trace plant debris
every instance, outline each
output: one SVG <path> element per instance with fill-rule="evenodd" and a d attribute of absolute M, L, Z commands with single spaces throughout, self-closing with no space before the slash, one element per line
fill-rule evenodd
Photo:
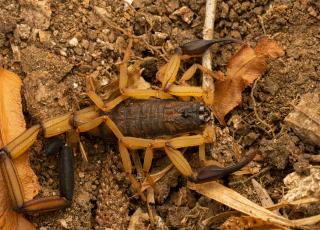
<path fill-rule="evenodd" d="M 26 128 L 24 117 L 22 112 L 21 97 L 20 93 L 21 87 L 21 80 L 17 75 L 4 69 L 0 69 L 0 144 L 0 148 L 4 145 L 12 140 L 25 130 Z M 24 230 L 35 229 L 35 227 L 20 214 L 12 210 L 12 204 L 6 190 L 6 186 L 1 176 L 0 181 L 0 225 L 2 230 L 13 230 L 11 229 Z M 31 200 L 38 192 L 40 188 L 38 183 L 37 178 L 29 164 L 29 157 L 28 153 L 23 154 L 20 158 L 14 159 L 14 163 L 17 169 L 24 191 L 25 201 Z"/>
<path fill-rule="evenodd" d="M 245 87 L 251 84 L 267 70 L 267 59 L 275 59 L 284 55 L 283 49 L 278 46 L 276 42 L 263 36 L 258 42 L 254 50 L 248 44 L 244 45 L 228 62 L 226 76 L 226 80 L 222 81 L 216 81 L 215 86 L 214 99 L 215 97 L 213 108 L 215 115 L 221 124 L 225 124 L 224 120 L 224 116 L 241 103 L 242 99 L 241 94 Z M 218 72 L 218 76 L 223 73 Z"/>

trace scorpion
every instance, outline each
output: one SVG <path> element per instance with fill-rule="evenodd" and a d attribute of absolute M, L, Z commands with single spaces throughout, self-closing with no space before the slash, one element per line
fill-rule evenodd
<path fill-rule="evenodd" d="M 42 121 L 38 124 L 32 126 L 12 141 L 0 149 L 0 168 L 12 203 L 13 209 L 19 212 L 32 214 L 57 210 L 70 206 L 72 199 L 74 187 L 73 156 L 72 149 L 63 143 L 54 142 L 47 148 L 47 152 L 54 152 L 58 149 L 60 153 L 60 196 L 37 198 L 25 202 L 23 188 L 12 160 L 22 155 L 36 140 L 37 136 L 40 132 L 46 139 L 65 133 L 78 134 L 84 132 L 89 132 L 107 139 L 114 135 L 118 141 L 119 150 L 124 170 L 134 190 L 145 200 L 144 195 L 141 191 L 141 185 L 132 174 L 132 165 L 129 150 L 144 149 L 145 153 L 143 165 L 143 169 L 146 173 L 150 170 L 153 158 L 153 150 L 163 148 L 166 154 L 178 171 L 192 182 L 197 183 L 207 182 L 226 175 L 240 169 L 251 161 L 255 155 L 255 151 L 245 157 L 236 164 L 221 169 L 215 166 L 207 166 L 194 172 L 182 153 L 179 149 L 194 146 L 199 146 L 199 154 L 205 154 L 205 144 L 214 142 L 214 129 L 212 123 L 213 114 L 209 106 L 213 104 L 213 90 L 206 90 L 201 87 L 188 85 L 186 81 L 192 78 L 197 69 L 214 77 L 213 72 L 198 64 L 193 64 L 182 76 L 177 82 L 177 76 L 180 65 L 180 61 L 193 56 L 199 56 L 213 44 L 220 42 L 230 43 L 238 41 L 228 38 L 209 40 L 197 40 L 178 47 L 173 55 L 166 64 L 159 69 L 157 77 L 161 83 L 161 87 L 153 87 L 145 88 L 133 87 L 128 75 L 128 63 L 133 43 L 133 38 L 129 36 L 128 44 L 122 61 L 119 67 L 119 85 L 120 95 L 106 103 L 93 89 L 88 87 L 87 95 L 93 101 L 94 105 L 72 113 L 68 113 L 57 117 Z M 80 140 L 72 137 L 68 140 L 71 145 Z M 191 96 L 196 100 L 190 100 Z M 179 101 L 178 97 L 184 99 Z"/>

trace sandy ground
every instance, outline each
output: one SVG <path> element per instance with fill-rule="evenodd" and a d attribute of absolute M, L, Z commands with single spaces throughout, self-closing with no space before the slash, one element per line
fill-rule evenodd
<path fill-rule="evenodd" d="M 124 29 L 131 27 L 138 38 L 135 42 L 131 61 L 141 60 L 144 70 L 142 74 L 149 83 L 156 83 L 155 74 L 158 68 L 165 63 L 165 58 L 176 46 L 201 37 L 205 10 L 205 0 L 181 0 L 133 1 L 132 7 L 125 6 L 122 1 L 80 0 L 66 1 L 0 0 L 0 65 L 19 74 L 24 82 L 23 95 L 25 116 L 29 125 L 54 116 L 83 108 L 91 104 L 85 93 L 85 76 L 93 75 L 97 91 L 102 95 L 108 90 L 108 86 L 118 78 L 118 69 L 127 41 L 126 35 L 110 26 L 110 22 Z M 233 148 L 235 144 L 245 151 L 258 148 L 262 153 L 261 159 L 251 165 L 266 171 L 255 178 L 264 186 L 275 203 L 280 201 L 288 189 L 282 181 L 290 172 L 304 173 L 310 162 L 301 156 L 305 154 L 315 155 L 319 153 L 319 146 L 308 141 L 308 135 L 299 135 L 288 127 L 284 120 L 305 93 L 319 94 L 320 84 L 320 47 L 320 2 L 316 0 L 299 0 L 295 1 L 277 0 L 265 1 L 219 0 L 214 33 L 216 37 L 234 37 L 254 45 L 262 35 L 267 35 L 277 41 L 285 49 L 285 56 L 271 63 L 263 77 L 243 92 L 243 103 L 226 117 L 227 127 L 217 125 L 217 142 L 208 148 L 208 156 L 226 165 L 233 163 Z M 40 230 L 63 229 L 103 229 L 110 227 L 117 229 L 126 228 L 131 215 L 140 207 L 146 213 L 146 206 L 132 191 L 123 171 L 116 145 L 107 144 L 102 140 L 84 134 L 81 139 L 88 153 L 89 162 L 84 162 L 79 153 L 76 158 L 76 183 L 74 201 L 70 208 L 50 214 L 28 217 Z M 203 220 L 227 210 L 228 208 L 186 189 L 186 181 L 176 170 L 172 170 L 158 185 L 157 202 L 153 209 L 169 229 L 199 229 Z M 44 140 L 40 138 L 31 150 L 31 162 L 42 186 L 40 196 L 58 195 L 57 157 L 43 155 Z M 255 202 L 260 203 L 250 181 L 240 184 L 246 177 L 230 176 L 224 183 Z M 235 51 L 234 45 L 212 47 L 214 70 L 225 70 L 226 63 Z M 305 217 L 320 213 L 318 206 L 314 205 L 306 208 L 285 210 L 289 218 Z M 160 169 L 169 163 L 160 151 L 152 167 L 153 172 Z M 191 165 L 197 167 L 197 154 L 190 154 Z M 210 227 L 214 229 L 225 220 L 221 218 L 220 223 L 213 223 Z M 141 224 L 140 229 L 147 228 L 147 224 Z M 156 230 L 161 227 L 148 225 Z M 190 66 L 187 61 L 182 68 Z M 252 90 L 255 106 L 250 94 Z M 262 119 L 267 125 L 262 124 Z"/>

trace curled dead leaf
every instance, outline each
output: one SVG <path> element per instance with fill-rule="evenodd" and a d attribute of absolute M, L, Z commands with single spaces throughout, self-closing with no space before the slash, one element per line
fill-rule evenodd
<path fill-rule="evenodd" d="M 22 83 L 19 77 L 15 74 L 9 71 L 0 68 L 0 143 L 0 148 L 4 145 L 12 140 L 25 130 L 26 127 L 22 111 L 21 98 L 20 92 Z M 12 210 L 12 205 L 6 189 L 2 176 L 0 176 L 0 229 L 7 230 L 17 229 L 18 230 L 24 230 L 35 229 L 35 227 L 20 214 Z M 24 189 L 24 196 L 26 201 L 31 199 L 39 192 L 39 186 L 36 175 L 34 173 L 29 164 L 29 157 L 27 153 L 14 160 L 14 162 Z"/>
<path fill-rule="evenodd" d="M 220 123 L 225 124 L 224 120 L 224 116 L 241 103 L 242 98 L 241 94 L 245 87 L 251 84 L 264 73 L 267 67 L 267 59 L 274 59 L 284 55 L 283 49 L 278 46 L 276 42 L 265 37 L 263 37 L 258 42 L 255 49 L 254 49 L 247 44 L 242 47 L 229 61 L 227 67 L 226 80 L 222 81 L 216 80 L 215 86 L 213 110 Z"/>

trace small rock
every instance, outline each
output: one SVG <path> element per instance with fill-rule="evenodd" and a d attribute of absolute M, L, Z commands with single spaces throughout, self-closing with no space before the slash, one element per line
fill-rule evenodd
<path fill-rule="evenodd" d="M 82 5 L 86 8 L 88 8 L 90 4 L 90 0 L 83 0 L 82 3 Z"/>
<path fill-rule="evenodd" d="M 21 6 L 21 18 L 31 27 L 36 27 L 34 28 L 45 30 L 49 28 L 50 24 L 50 20 L 52 12 L 50 6 L 51 1 L 49 0 L 41 0 L 43 1 L 35 0 L 31 1 L 23 0 L 20 2 Z"/>
<path fill-rule="evenodd" d="M 245 146 L 249 146 L 253 144 L 254 142 L 259 136 L 258 134 L 254 132 L 250 132 L 249 134 L 244 137 L 243 143 Z"/>
<path fill-rule="evenodd" d="M 310 165 L 308 160 L 303 157 L 299 157 L 299 158 L 298 162 L 294 163 L 293 167 L 294 167 L 295 172 L 299 174 L 299 175 L 303 175 L 306 176 L 310 175 Z"/>
<path fill-rule="evenodd" d="M 19 38 L 23 40 L 27 40 L 29 38 L 31 29 L 27 24 L 18 24 L 14 32 L 15 37 Z"/>
<path fill-rule="evenodd" d="M 39 38 L 40 42 L 44 44 L 48 44 L 50 40 L 50 36 L 51 36 L 49 32 L 45 31 L 39 30 Z"/>
<path fill-rule="evenodd" d="M 290 201 L 298 200 L 299 199 L 309 197 L 319 197 L 320 193 L 320 170 L 319 168 L 311 167 L 310 170 L 310 175 L 306 176 L 304 176 L 300 175 L 295 172 L 291 173 L 284 178 L 284 183 L 289 189 L 289 190 L 286 195 L 283 196 L 283 200 Z"/>
<path fill-rule="evenodd" d="M 156 33 L 152 35 L 153 41 L 154 39 L 154 44 L 157 45 L 162 45 L 165 41 L 166 38 L 167 40 L 168 35 L 167 33 L 159 32 L 154 32 Z"/>
<path fill-rule="evenodd" d="M 227 4 L 223 2 L 221 4 L 221 16 L 222 18 L 226 18 L 229 11 L 229 7 L 228 4 Z"/>
<path fill-rule="evenodd" d="M 112 15 L 103 8 L 95 6 L 94 9 L 93 7 L 95 13 L 100 17 L 102 18 L 102 20 L 106 18 L 112 18 Z"/>
<path fill-rule="evenodd" d="M 235 21 L 236 20 L 238 16 L 236 12 L 235 13 L 234 9 L 231 9 L 229 13 L 229 18 L 231 21 Z"/>
<path fill-rule="evenodd" d="M 314 8 L 310 6 L 308 9 L 309 16 L 310 15 L 314 17 L 317 17 L 317 13 L 315 9 Z"/>
<path fill-rule="evenodd" d="M 81 206 L 86 207 L 86 204 L 87 206 L 90 200 L 90 194 L 88 193 L 89 192 L 81 191 L 76 199 L 76 202 Z"/>
<path fill-rule="evenodd" d="M 175 10 L 179 8 L 179 1 L 174 0 L 170 0 L 172 1 L 167 2 L 167 9 L 169 12 L 170 13 L 171 13 Z"/>
<path fill-rule="evenodd" d="M 262 87 L 262 90 L 267 93 L 271 94 L 273 96 L 276 94 L 279 88 L 279 85 L 275 82 L 268 78 L 267 78 L 264 83 Z"/>
<path fill-rule="evenodd" d="M 90 45 L 88 40 L 83 39 L 81 42 L 81 46 L 85 49 L 88 49 L 89 48 L 89 44 Z"/>
<path fill-rule="evenodd" d="M 79 176 L 80 178 L 84 178 L 85 175 L 84 172 L 79 172 Z"/>
<path fill-rule="evenodd" d="M 169 17 L 173 19 L 177 19 L 177 16 L 181 17 L 183 21 L 189 24 L 192 22 L 194 14 L 191 9 L 186 6 L 184 6 L 179 9 L 173 12 Z"/>
<path fill-rule="evenodd" d="M 65 58 L 67 56 L 67 52 L 66 51 L 62 49 L 62 50 L 59 51 L 60 55 L 64 56 Z"/>
<path fill-rule="evenodd" d="M 306 142 L 308 144 L 312 144 L 320 147 L 320 112 L 319 114 L 320 108 L 320 93 L 309 93 L 302 96 L 299 105 L 295 106 L 295 110 L 288 115 L 285 119 L 286 124 L 293 129 L 296 135 L 300 137 L 302 141 Z"/>
<path fill-rule="evenodd" d="M 58 220 L 62 227 L 66 228 L 67 230 L 68 226 L 67 223 L 65 219 L 60 219 Z"/>
<path fill-rule="evenodd" d="M 18 46 L 16 46 L 12 44 L 11 45 L 11 50 L 12 48 L 14 62 L 20 62 L 21 60 L 21 54 Z"/>
<path fill-rule="evenodd" d="M 254 10 L 253 10 L 255 14 L 260 15 L 263 13 L 263 7 L 259 6 L 259 7 L 254 8 Z"/>
<path fill-rule="evenodd" d="M 230 36 L 234 38 L 239 39 L 241 38 L 241 35 L 239 31 L 235 30 L 234 30 L 230 32 Z"/>
<path fill-rule="evenodd" d="M 78 45 L 78 43 L 79 43 L 77 38 L 75 37 L 74 37 L 68 41 L 68 44 L 72 47 L 74 47 Z"/>
<path fill-rule="evenodd" d="M 94 30 L 88 30 L 87 35 L 89 39 L 94 41 L 95 39 L 96 41 L 97 36 L 97 32 Z"/>

